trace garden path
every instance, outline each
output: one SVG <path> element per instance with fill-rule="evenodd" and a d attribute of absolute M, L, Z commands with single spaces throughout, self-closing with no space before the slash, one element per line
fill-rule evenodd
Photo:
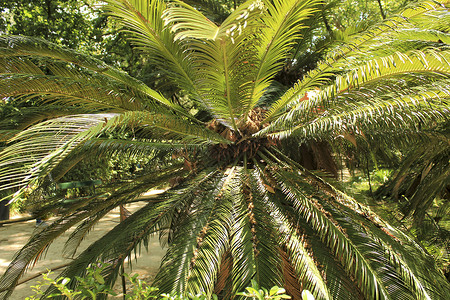
<path fill-rule="evenodd" d="M 36 229 L 34 220 L 31 221 L 9 224 L 0 227 L 0 276 L 4 273 L 14 254 L 17 251 L 24 245 Z M 142 250 L 137 260 L 133 259 L 132 270 L 127 263 L 125 270 L 128 274 L 138 273 L 141 278 L 148 282 L 151 282 L 158 268 L 165 251 L 160 245 L 157 237 L 152 237 L 149 242 L 149 251 Z M 44 258 L 39 260 L 34 267 L 23 276 L 20 281 L 22 281 L 34 275 L 67 263 L 72 260 L 61 256 L 65 241 L 72 231 L 67 232 L 52 243 L 47 252 Z M 77 253 L 79 253 L 119 223 L 119 207 L 111 212 L 102 219 L 82 242 Z M 31 286 L 36 285 L 38 281 L 42 281 L 42 277 L 40 276 L 16 287 L 13 293 L 8 300 L 23 300 L 28 296 L 33 294 Z M 146 204 L 146 200 L 129 204 L 125 208 L 131 212 L 134 212 Z M 120 279 L 114 289 L 120 293 L 121 289 Z M 144 195 L 149 196 L 157 191 L 153 191 Z M 112 298 L 122 299 L 121 294 Z M 23 216 L 12 216 L 12 218 L 19 218 Z M 57 270 L 54 274 L 58 274 Z"/>

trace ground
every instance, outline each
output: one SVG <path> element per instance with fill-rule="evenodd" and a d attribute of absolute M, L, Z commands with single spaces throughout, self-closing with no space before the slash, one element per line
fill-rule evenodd
<path fill-rule="evenodd" d="M 10 224 L 0 227 L 0 275 L 4 273 L 15 252 L 21 249 L 36 229 L 34 220 L 30 221 Z M 132 270 L 127 263 L 125 272 L 132 274 L 137 273 L 145 280 L 151 282 L 158 268 L 165 251 L 160 245 L 157 237 L 151 237 L 149 244 L 148 252 L 143 248 L 137 261 L 133 259 Z M 62 236 L 57 239 L 50 247 L 44 258 L 38 261 L 36 265 L 26 273 L 20 280 L 21 282 L 39 273 L 67 263 L 72 260 L 61 256 L 65 241 L 72 231 L 68 231 Z M 118 224 L 119 220 L 119 209 L 117 208 L 100 221 L 98 225 L 94 228 L 82 243 L 78 251 L 82 251 L 104 234 Z M 42 281 L 42 277 L 38 277 L 17 286 L 9 300 L 23 300 L 28 296 L 33 294 L 31 286 L 36 285 L 38 281 Z M 145 200 L 127 205 L 126 208 L 131 212 L 135 211 L 146 204 Z M 120 295 L 110 298 L 122 299 L 120 280 L 114 288 Z M 12 218 L 17 218 L 22 216 L 12 216 Z"/>

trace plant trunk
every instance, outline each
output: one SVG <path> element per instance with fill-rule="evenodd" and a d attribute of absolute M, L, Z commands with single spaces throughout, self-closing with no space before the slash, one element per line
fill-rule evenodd
<path fill-rule="evenodd" d="M 383 9 L 382 5 L 381 0 L 377 0 L 379 5 L 381 15 L 383 20 L 386 19 L 386 15 Z"/>

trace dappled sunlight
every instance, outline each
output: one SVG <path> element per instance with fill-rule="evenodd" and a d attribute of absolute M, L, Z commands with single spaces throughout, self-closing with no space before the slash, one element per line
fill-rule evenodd
<path fill-rule="evenodd" d="M 0 228 L 0 274 L 4 273 L 16 251 L 20 250 L 25 244 L 36 229 L 34 220 L 23 223 L 17 223 L 6 225 Z M 127 260 L 125 267 L 127 273 L 139 273 L 147 280 L 153 280 L 165 251 L 160 245 L 157 237 L 153 236 L 149 241 L 149 248 L 148 252 L 144 247 L 138 253 L 136 258 L 132 255 L 131 259 Z M 47 270 L 57 268 L 70 262 L 73 259 L 62 257 L 62 250 L 68 237 L 73 230 L 73 227 L 60 237 L 56 239 L 33 267 L 33 263 L 26 273 L 19 281 L 19 283 Z M 120 222 L 120 215 L 119 208 L 116 208 L 99 221 L 80 244 L 77 254 L 81 253 L 93 242 L 101 237 Z M 38 281 L 42 281 L 42 276 L 18 285 L 10 298 L 20 300 L 25 299 L 25 297 L 33 294 L 31 286 L 36 285 Z M 133 213 L 147 203 L 143 201 L 126 205 L 126 209 Z M 159 192 L 151 191 L 145 195 L 153 195 Z M 56 270 L 52 278 L 59 274 L 60 270 Z M 51 218 L 49 222 L 56 218 Z"/>

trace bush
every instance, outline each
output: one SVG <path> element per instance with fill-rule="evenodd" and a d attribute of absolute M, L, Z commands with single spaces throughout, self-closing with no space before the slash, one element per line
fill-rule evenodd
<path fill-rule="evenodd" d="M 72 279 L 63 277 L 55 279 L 50 278 L 51 271 L 43 275 L 44 281 L 39 281 L 37 285 L 32 287 L 35 294 L 24 300 L 34 300 L 64 296 L 70 300 L 80 300 L 89 299 L 96 300 L 99 294 L 115 296 L 118 295 L 106 285 L 102 273 L 106 266 L 105 264 L 99 264 L 88 267 L 86 276 L 82 277 L 75 277 L 79 284 L 76 290 L 69 289 L 67 285 Z M 181 295 L 159 293 L 158 288 L 151 286 L 144 281 L 138 278 L 138 273 L 131 276 L 124 274 L 131 283 L 131 287 L 126 295 L 126 299 L 131 300 L 142 300 L 146 299 L 163 300 L 207 300 L 208 296 L 204 294 L 197 294 L 195 295 L 190 293 Z M 256 281 L 252 280 L 252 286 L 246 288 L 246 291 L 237 294 L 251 299 L 266 300 L 275 300 L 290 299 L 291 297 L 287 295 L 285 289 L 275 286 L 269 290 L 259 287 Z M 302 294 L 302 300 L 314 300 L 313 295 L 305 289 Z M 47 296 L 44 292 L 51 286 L 55 287 L 56 291 Z M 217 300 L 217 296 L 212 294 L 212 299 Z"/>

